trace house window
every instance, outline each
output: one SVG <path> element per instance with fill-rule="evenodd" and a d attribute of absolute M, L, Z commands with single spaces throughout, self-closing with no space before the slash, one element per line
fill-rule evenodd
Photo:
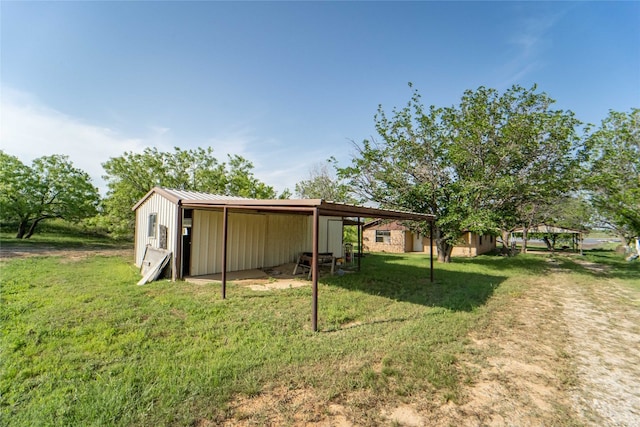
<path fill-rule="evenodd" d="M 157 213 L 151 213 L 150 215 L 149 213 L 148 224 L 148 237 L 155 237 L 156 235 L 157 217 Z"/>
<path fill-rule="evenodd" d="M 378 243 L 382 243 L 389 244 L 391 243 L 391 236 L 390 231 L 384 230 L 376 230 L 376 240 L 374 240 Z"/>

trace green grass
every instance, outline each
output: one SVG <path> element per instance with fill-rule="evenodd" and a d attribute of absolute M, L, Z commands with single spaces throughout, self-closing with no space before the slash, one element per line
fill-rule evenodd
<path fill-rule="evenodd" d="M 587 269 L 579 264 L 575 264 L 569 263 L 568 267 L 573 269 L 578 272 L 595 277 L 605 277 L 618 280 L 621 284 L 636 290 L 640 292 L 640 260 L 637 259 L 630 262 L 626 261 L 624 255 L 617 253 L 606 244 L 601 248 L 586 251 L 584 259 L 590 262 L 598 264 L 604 267 L 605 271 L 601 273 L 599 272 Z"/>
<path fill-rule="evenodd" d="M 324 278 L 319 288 L 319 333 L 310 332 L 311 292 L 309 287 L 264 293 L 229 284 L 227 300 L 221 300 L 219 285 L 195 285 L 184 282 L 157 282 L 141 287 L 135 285 L 140 276 L 127 258 L 96 256 L 73 262 L 58 257 L 34 257 L 3 262 L 0 321 L 1 329 L 0 422 L 5 425 L 193 425 L 203 418 L 219 424 L 230 416 L 228 404 L 235 396 L 254 396 L 274 388 L 310 389 L 327 402 L 341 402 L 353 393 L 364 392 L 367 397 L 358 402 L 360 412 L 367 413 L 380 404 L 413 396 L 430 397 L 436 401 L 459 400 L 462 385 L 471 379 L 457 362 L 465 348 L 468 332 L 486 317 L 493 301 L 507 301 L 520 293 L 524 279 L 543 273 L 547 263 L 543 257 L 526 255 L 512 258 L 484 256 L 473 259 L 457 259 L 449 265 L 436 264 L 436 283 L 429 282 L 427 257 L 416 255 L 370 255 L 363 259 L 362 272 Z"/>
<path fill-rule="evenodd" d="M 114 239 L 94 228 L 87 228 L 78 224 L 74 224 L 58 219 L 41 222 L 33 236 L 28 239 L 16 239 L 17 225 L 10 225 L 4 224 L 0 225 L 0 246 L 29 247 L 73 248 L 75 249 L 84 247 L 101 248 L 123 248 L 132 247 L 133 244 L 131 240 L 121 239 Z"/>

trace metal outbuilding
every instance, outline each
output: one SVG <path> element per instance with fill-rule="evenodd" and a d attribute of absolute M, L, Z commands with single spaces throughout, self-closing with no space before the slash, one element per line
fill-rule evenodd
<path fill-rule="evenodd" d="M 222 297 L 226 298 L 226 272 L 275 266 L 296 260 L 300 253 L 307 252 L 312 254 L 311 270 L 313 293 L 312 329 L 317 331 L 317 300 L 318 254 L 326 252 L 342 255 L 342 222 L 351 218 L 375 218 L 434 222 L 435 217 L 431 215 L 383 209 L 331 202 L 318 199 L 250 199 L 155 187 L 131 208 L 136 212 L 135 246 L 135 265 L 141 266 L 147 248 L 163 249 L 171 253 L 171 276 L 173 280 L 186 276 L 222 273 Z M 433 262 L 431 257 L 431 277 L 433 280 Z"/>

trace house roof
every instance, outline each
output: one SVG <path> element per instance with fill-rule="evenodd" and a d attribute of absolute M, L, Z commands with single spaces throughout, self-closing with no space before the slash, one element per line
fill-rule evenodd
<path fill-rule="evenodd" d="M 363 229 L 366 229 L 374 227 L 380 227 L 385 230 L 409 230 L 409 228 L 397 220 L 386 220 L 379 218 L 366 222 L 363 226 Z"/>
<path fill-rule="evenodd" d="M 188 191 L 167 189 L 160 187 L 154 187 L 131 209 L 135 210 L 146 201 L 149 197 L 155 193 L 159 194 L 174 203 L 184 207 L 196 209 L 220 209 L 225 207 L 235 210 L 243 210 L 266 211 L 286 213 L 304 213 L 309 214 L 317 209 L 320 215 L 348 217 L 371 217 L 387 219 L 395 219 L 425 221 L 435 221 L 435 216 L 426 214 L 361 206 L 327 201 L 320 199 L 255 199 L 235 197 Z"/>
<path fill-rule="evenodd" d="M 561 234 L 580 234 L 586 232 L 586 230 L 583 230 L 567 228 L 542 223 L 531 227 L 527 229 L 528 233 L 538 233 Z M 513 230 L 512 232 L 517 233 L 522 233 L 524 230 L 522 226 Z"/>

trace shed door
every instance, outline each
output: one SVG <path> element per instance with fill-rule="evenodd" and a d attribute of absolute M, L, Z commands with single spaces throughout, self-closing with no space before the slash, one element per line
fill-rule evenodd
<path fill-rule="evenodd" d="M 191 269 L 191 248 L 193 217 L 193 210 L 189 209 L 185 209 L 183 215 L 182 246 L 182 277 L 190 275 Z"/>

